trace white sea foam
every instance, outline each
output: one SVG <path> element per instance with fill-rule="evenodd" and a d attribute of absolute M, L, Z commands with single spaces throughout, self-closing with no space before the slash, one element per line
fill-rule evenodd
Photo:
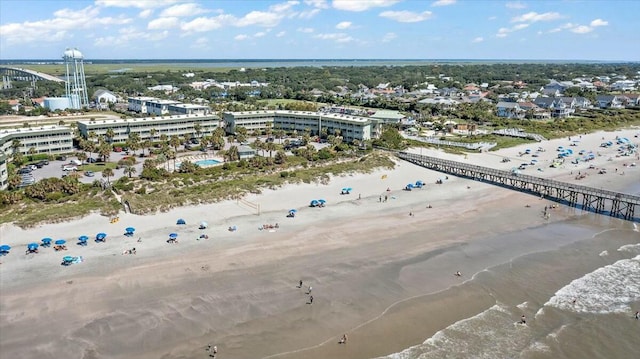
<path fill-rule="evenodd" d="M 640 255 L 633 258 L 620 260 L 610 265 L 600 268 L 577 279 L 559 290 L 545 305 L 571 311 L 586 313 L 618 313 L 630 311 L 630 303 L 640 300 Z"/>
<path fill-rule="evenodd" d="M 626 244 L 628 245 L 624 245 L 617 249 L 617 251 L 623 252 L 640 253 L 640 244 Z"/>
<path fill-rule="evenodd" d="M 600 257 L 604 257 L 609 255 L 609 254 L 607 250 L 602 251 L 599 255 Z"/>
<path fill-rule="evenodd" d="M 392 354 L 383 358 L 396 359 L 427 359 L 448 357 L 476 359 L 491 358 L 506 358 L 515 356 L 529 344 L 530 330 L 527 325 L 518 324 L 514 321 L 519 320 L 520 311 L 513 312 L 503 305 L 497 304 L 492 307 L 474 316 L 457 322 L 438 332 L 422 344 L 411 347 L 397 353 Z"/>

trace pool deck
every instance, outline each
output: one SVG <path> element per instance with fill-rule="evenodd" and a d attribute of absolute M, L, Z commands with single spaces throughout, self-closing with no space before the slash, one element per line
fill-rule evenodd
<path fill-rule="evenodd" d="M 224 163 L 224 159 L 220 157 L 214 156 L 210 154 L 204 154 L 200 155 L 192 155 L 181 157 L 176 158 L 176 162 L 175 167 L 178 168 L 182 162 L 187 161 L 194 163 L 198 161 L 210 160 L 214 160 L 219 162 L 220 164 Z M 156 167 L 163 168 L 166 163 L 161 164 Z M 219 164 L 213 164 L 214 165 L 201 166 L 204 167 L 209 167 L 214 166 Z"/>

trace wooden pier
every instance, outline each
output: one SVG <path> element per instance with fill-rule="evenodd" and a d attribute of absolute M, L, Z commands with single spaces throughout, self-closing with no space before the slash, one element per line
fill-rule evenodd
<path fill-rule="evenodd" d="M 543 197 L 573 207 L 579 207 L 584 210 L 605 214 L 640 223 L 640 218 L 635 216 L 636 207 L 640 206 L 640 196 L 600 189 L 569 183 L 485 167 L 404 152 L 398 152 L 397 157 L 420 166 L 437 171 L 496 185 Z"/>

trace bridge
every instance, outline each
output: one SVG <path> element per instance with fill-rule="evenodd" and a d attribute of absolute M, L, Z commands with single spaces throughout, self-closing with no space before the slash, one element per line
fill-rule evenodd
<path fill-rule="evenodd" d="M 22 68 L 17 68 L 4 66 L 0 66 L 0 76 L 8 78 L 12 80 L 25 81 L 38 81 L 42 80 L 47 81 L 64 82 L 64 80 L 54 76 L 36 71 Z"/>
<path fill-rule="evenodd" d="M 640 222 L 640 217 L 635 217 L 635 210 L 640 204 L 640 196 L 589 187 L 507 171 L 474 165 L 406 152 L 398 152 L 397 156 L 406 161 L 426 168 L 460 177 L 467 178 L 544 197 L 566 205 L 597 213 L 607 214 L 611 216 L 621 218 L 635 222 Z"/>

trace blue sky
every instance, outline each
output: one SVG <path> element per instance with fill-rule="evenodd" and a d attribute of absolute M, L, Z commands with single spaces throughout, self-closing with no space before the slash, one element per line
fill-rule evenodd
<path fill-rule="evenodd" d="M 96 0 L 92 1 L 0 0 L 0 59 L 58 59 L 66 47 L 76 47 L 89 59 L 330 59 L 504 59 L 613 60 L 640 61 L 640 23 L 637 19 L 640 13 L 640 1 L 634 0 L 547 0 L 510 1 L 456 0 L 284 0 L 279 1 L 253 0 L 206 1 L 172 0 Z"/>

